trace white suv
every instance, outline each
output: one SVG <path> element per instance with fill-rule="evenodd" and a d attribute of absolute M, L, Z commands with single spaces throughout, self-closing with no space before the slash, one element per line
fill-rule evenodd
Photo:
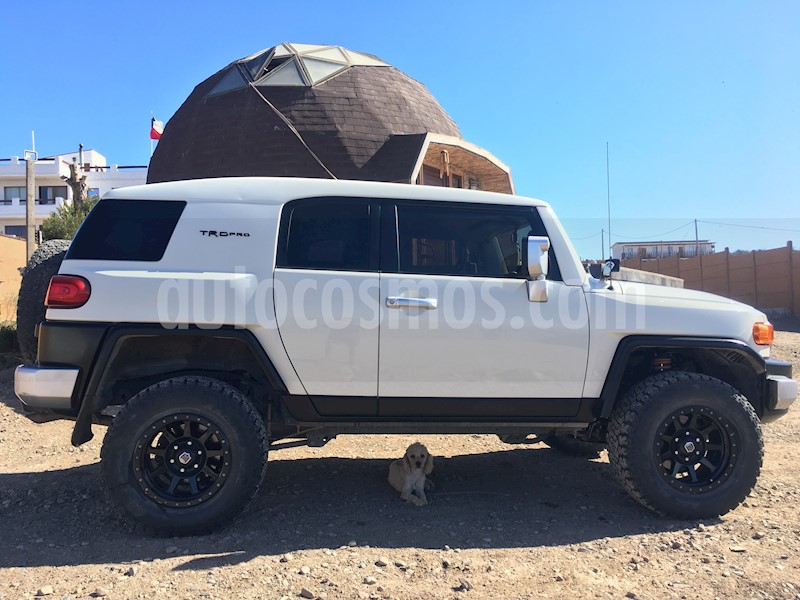
<path fill-rule="evenodd" d="M 254 495 L 263 477 L 271 442 L 296 437 L 318 446 L 341 433 L 495 433 L 511 443 L 557 434 L 608 445 L 609 460 L 624 486 L 639 502 L 659 512 L 690 519 L 718 515 L 740 504 L 756 482 L 764 454 L 760 423 L 784 414 L 798 393 L 789 363 L 768 360 L 773 330 L 763 313 L 745 305 L 705 293 L 618 280 L 588 275 L 550 206 L 538 200 L 483 192 L 395 184 L 297 179 L 230 178 L 157 184 L 112 191 L 99 202 L 80 229 L 48 291 L 46 320 L 39 325 L 37 364 L 17 368 L 15 390 L 33 419 L 74 418 L 73 445 L 89 441 L 93 421 L 110 425 L 102 449 L 102 474 L 112 497 L 139 523 L 179 535 L 211 528 L 239 513 Z"/>

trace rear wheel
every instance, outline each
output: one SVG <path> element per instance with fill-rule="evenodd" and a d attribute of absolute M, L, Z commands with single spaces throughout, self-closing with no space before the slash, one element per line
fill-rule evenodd
<path fill-rule="evenodd" d="M 109 428 L 102 447 L 102 475 L 110 496 L 134 520 L 161 533 L 183 535 L 199 533 L 213 529 L 239 514 L 255 495 L 263 477 L 267 462 L 268 440 L 263 420 L 251 402 L 236 389 L 213 379 L 201 377 L 177 377 L 159 382 L 138 393 L 120 411 Z"/>
<path fill-rule="evenodd" d="M 748 401 L 728 384 L 711 377 L 695 373 L 669 372 L 652 376 L 633 387 L 615 408 L 608 429 L 609 459 L 618 478 L 629 493 L 642 504 L 662 514 L 683 518 L 706 518 L 724 514 L 742 502 L 755 485 L 763 460 L 763 441 L 759 419 Z"/>

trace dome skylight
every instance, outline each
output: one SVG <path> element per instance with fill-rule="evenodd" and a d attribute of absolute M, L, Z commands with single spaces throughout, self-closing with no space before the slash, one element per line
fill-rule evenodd
<path fill-rule="evenodd" d="M 368 66 L 387 67 L 391 66 L 375 57 L 336 46 L 284 43 L 237 61 L 211 91 L 208 95 L 215 95 L 242 88 L 252 83 L 259 86 L 313 86 L 328 80 L 352 66 Z"/>

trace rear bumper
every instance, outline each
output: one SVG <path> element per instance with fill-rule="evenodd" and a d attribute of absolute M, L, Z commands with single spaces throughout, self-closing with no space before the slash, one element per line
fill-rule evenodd
<path fill-rule="evenodd" d="M 15 392 L 26 410 L 70 410 L 72 406 L 72 400 L 80 370 L 75 368 L 46 367 L 22 365 L 16 368 L 14 386 Z"/>

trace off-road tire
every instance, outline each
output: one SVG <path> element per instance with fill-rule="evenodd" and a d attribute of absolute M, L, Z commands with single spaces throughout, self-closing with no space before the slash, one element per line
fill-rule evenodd
<path fill-rule="evenodd" d="M 37 353 L 37 339 L 34 334 L 36 325 L 44 320 L 46 309 L 44 305 L 45 298 L 51 277 L 57 274 L 71 240 L 50 240 L 43 243 L 33 254 L 24 271 L 17 302 L 17 333 L 19 348 L 25 362 L 29 364 L 35 362 Z"/>
<path fill-rule="evenodd" d="M 635 385 L 615 407 L 608 427 L 609 460 L 617 477 L 629 494 L 641 504 L 665 516 L 690 519 L 710 518 L 726 513 L 740 504 L 754 487 L 763 461 L 763 438 L 759 420 L 748 400 L 729 385 L 710 376 L 687 372 L 665 372 L 650 377 Z"/>
<path fill-rule="evenodd" d="M 124 517 L 158 534 L 171 535 L 195 535 L 213 530 L 240 514 L 256 494 L 266 470 L 269 441 L 263 419 L 252 402 L 236 389 L 215 379 L 191 376 L 166 379 L 139 392 L 124 405 L 109 427 L 101 451 L 101 471 L 103 483 L 113 503 L 122 508 Z M 172 444 L 187 444 L 192 451 L 204 449 L 206 457 L 188 459 L 187 469 L 200 466 L 191 489 L 181 497 L 180 490 L 189 486 L 190 478 L 176 474 L 184 454 L 151 455 L 150 451 L 172 453 Z M 158 487 L 165 478 L 181 479 L 171 492 Z M 211 452 L 202 444 L 216 441 L 218 450 Z M 210 486 L 196 494 L 199 480 Z M 156 470 L 148 471 L 153 461 L 162 463 Z M 207 466 L 216 479 L 204 475 Z M 207 433 L 207 442 L 202 441 L 202 432 Z"/>

